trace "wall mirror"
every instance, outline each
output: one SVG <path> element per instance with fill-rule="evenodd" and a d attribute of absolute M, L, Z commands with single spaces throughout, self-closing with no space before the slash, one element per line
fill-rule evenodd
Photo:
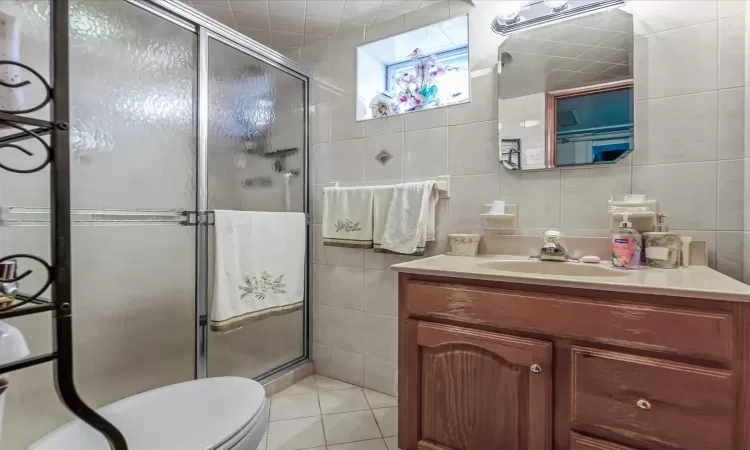
<path fill-rule="evenodd" d="M 359 46 L 356 53 L 356 91 L 357 99 L 356 112 L 358 121 L 390 116 L 467 102 L 470 98 L 470 77 L 468 59 L 468 15 L 462 15 L 437 23 Z"/>
<path fill-rule="evenodd" d="M 498 108 L 499 160 L 507 170 L 537 170 L 557 167 L 615 163 L 628 155 L 633 149 L 634 136 L 633 113 L 633 33 L 632 16 L 624 10 L 616 8 L 527 29 L 520 29 L 508 34 L 498 49 Z"/>

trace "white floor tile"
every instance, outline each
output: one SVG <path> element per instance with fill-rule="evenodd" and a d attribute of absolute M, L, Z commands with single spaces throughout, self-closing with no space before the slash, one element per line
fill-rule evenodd
<path fill-rule="evenodd" d="M 329 446 L 327 450 L 387 450 L 387 448 L 383 440 L 384 439 L 374 439 L 376 440 L 371 440 L 355 442 L 348 443 Z"/>
<path fill-rule="evenodd" d="M 274 421 L 292 419 L 305 417 L 318 416 L 321 414 L 319 406 L 317 394 L 313 393 L 309 394 L 296 395 L 277 397 L 272 397 L 271 402 L 270 420 Z"/>
<path fill-rule="evenodd" d="M 384 440 L 387 446 L 388 450 L 399 450 L 398 447 L 398 439 L 397 435 L 392 437 L 388 437 L 384 438 Z"/>
<path fill-rule="evenodd" d="M 349 389 L 323 392 L 318 393 L 320 403 L 320 407 L 322 414 L 330 414 L 357 411 L 370 409 L 369 405 L 361 388 Z"/>
<path fill-rule="evenodd" d="M 398 408 L 387 408 L 373 409 L 372 411 L 374 415 L 381 432 L 384 437 L 390 437 L 398 434 Z"/>
<path fill-rule="evenodd" d="M 325 432 L 326 444 L 330 445 L 380 438 L 381 436 L 380 432 L 371 411 L 361 411 L 327 415 L 323 415 L 323 421 Z"/>
<path fill-rule="evenodd" d="M 393 397 L 374 391 L 366 389 L 363 389 L 364 393 L 371 408 L 397 407 L 397 399 Z"/>
<path fill-rule="evenodd" d="M 283 390 L 275 395 L 275 397 L 281 396 L 296 395 L 316 393 L 317 391 L 315 376 L 311 376 Z"/>
<path fill-rule="evenodd" d="M 324 446 L 325 440 L 323 429 L 320 417 L 311 417 L 309 418 L 296 419 L 271 422 L 269 425 L 267 450 L 292 450 L 309 449 Z"/>
<path fill-rule="evenodd" d="M 334 390 L 349 389 L 357 387 L 357 386 L 347 383 L 330 378 L 318 375 L 315 375 L 317 386 L 318 392 L 332 391 Z"/>

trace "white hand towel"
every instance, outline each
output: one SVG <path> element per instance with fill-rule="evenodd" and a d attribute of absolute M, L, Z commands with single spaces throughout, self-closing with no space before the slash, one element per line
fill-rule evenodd
<path fill-rule="evenodd" d="M 373 186 L 373 247 L 376 252 L 381 251 L 383 237 L 385 230 L 390 204 L 396 191 L 396 186 L 393 185 L 389 186 Z"/>
<path fill-rule="evenodd" d="M 373 187 L 353 187 L 349 188 L 327 187 L 324 191 L 324 208 L 322 229 L 325 246 L 331 246 L 355 248 L 373 248 Z"/>
<path fill-rule="evenodd" d="M 305 218 L 304 213 L 231 211 L 215 210 L 215 269 L 214 298 L 211 320 L 211 331 L 230 331 L 241 327 L 248 322 L 301 309 L 304 298 L 305 263 L 306 241 Z"/>
<path fill-rule="evenodd" d="M 397 253 L 422 256 L 429 236 L 434 241 L 435 229 L 435 207 L 439 197 L 435 181 L 425 181 L 427 182 L 408 183 L 397 185 L 389 209 L 382 241 L 381 249 Z"/>

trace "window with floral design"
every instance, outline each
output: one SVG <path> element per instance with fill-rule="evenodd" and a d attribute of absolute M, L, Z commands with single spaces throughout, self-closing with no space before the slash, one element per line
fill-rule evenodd
<path fill-rule="evenodd" d="M 468 18 L 464 15 L 377 41 L 359 46 L 357 50 L 356 86 L 357 90 L 357 120 L 363 120 L 384 117 L 470 101 L 470 81 L 468 39 Z"/>

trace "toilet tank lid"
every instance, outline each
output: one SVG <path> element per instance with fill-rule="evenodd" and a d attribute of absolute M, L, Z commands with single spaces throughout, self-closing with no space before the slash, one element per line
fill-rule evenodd
<path fill-rule="evenodd" d="M 212 450 L 218 448 L 236 435 L 263 410 L 265 395 L 264 388 L 254 380 L 237 377 L 219 377 L 190 381 L 164 387 L 142 393 L 105 406 L 98 411 L 125 435 L 129 450 Z M 81 421 L 76 420 L 60 428 L 30 446 L 29 450 L 98 450 L 109 448 L 103 436 Z"/>

